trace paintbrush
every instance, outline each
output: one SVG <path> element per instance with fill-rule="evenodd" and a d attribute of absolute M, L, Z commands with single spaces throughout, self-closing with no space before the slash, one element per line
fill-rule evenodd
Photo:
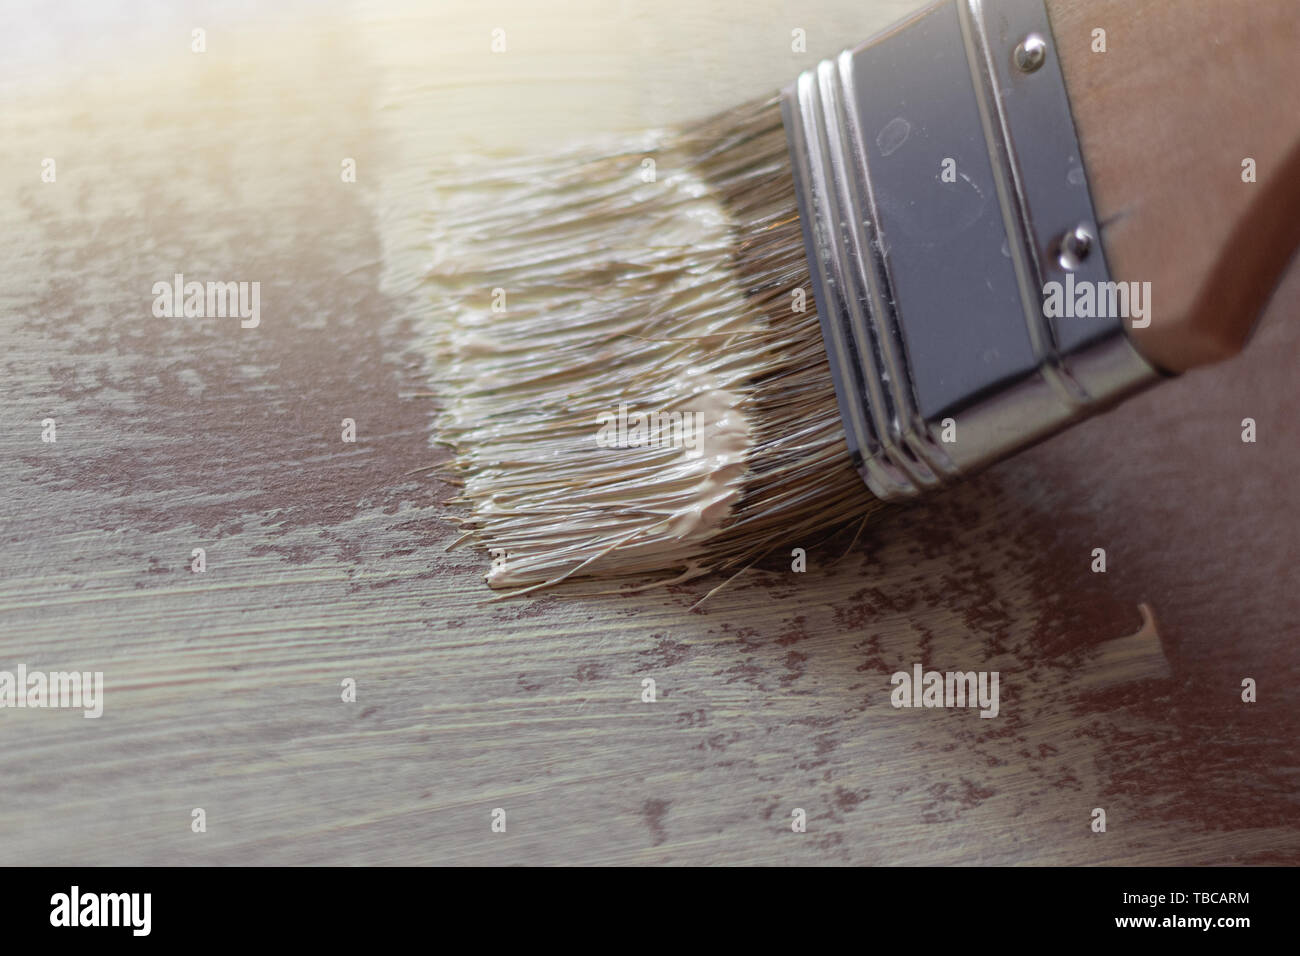
<path fill-rule="evenodd" d="M 800 76 L 779 94 L 680 128 L 444 172 L 426 286 L 441 319 L 434 344 L 445 407 L 441 420 L 465 534 L 490 552 L 489 585 L 527 590 L 586 575 L 678 581 L 717 571 L 737 573 L 767 554 L 866 519 L 877 507 L 937 491 L 1177 373 L 1237 353 L 1300 240 L 1295 202 L 1300 178 L 1299 30 L 1281 2 L 1083 4 L 1058 0 L 943 0 Z"/>

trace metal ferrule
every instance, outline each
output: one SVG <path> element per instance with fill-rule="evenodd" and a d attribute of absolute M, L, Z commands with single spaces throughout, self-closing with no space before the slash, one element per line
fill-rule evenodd
<path fill-rule="evenodd" d="M 1045 317 L 1044 290 L 1048 281 L 1106 283 L 1109 278 L 1086 178 L 1043 0 L 944 0 L 869 41 L 802 74 L 781 97 L 812 284 L 850 451 L 871 492 L 885 500 L 909 497 L 985 466 L 1108 406 L 1159 377 L 1131 345 L 1122 318 Z"/>

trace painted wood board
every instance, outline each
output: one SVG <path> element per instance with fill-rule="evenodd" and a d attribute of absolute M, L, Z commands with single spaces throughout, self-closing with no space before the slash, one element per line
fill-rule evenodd
<path fill-rule="evenodd" d="M 666 6 L 461 4 L 419 17 L 396 7 L 270 17 L 237 7 L 207 32 L 207 53 L 190 53 L 190 25 L 179 15 L 152 32 L 110 21 L 68 78 L 34 64 L 5 79 L 0 301 L 0 668 L 104 671 L 105 714 L 23 709 L 0 712 L 0 849 L 4 860 L 71 864 L 1208 863 L 1300 861 L 1297 773 L 1297 428 L 1294 398 L 1300 280 L 1281 288 L 1257 339 L 1240 360 L 1169 383 L 945 494 L 825 543 L 790 541 L 810 552 L 802 575 L 781 555 L 692 608 L 713 584 L 592 598 L 564 590 L 501 603 L 481 583 L 487 555 L 454 550 L 437 462 L 421 302 L 400 290 L 401 201 L 429 162 L 457 153 L 685 119 L 763 90 L 912 5 L 830 3 L 815 17 L 797 4 Z M 1001 714 L 892 708 L 890 674 L 914 664 L 1001 672 Z M 192 278 L 261 281 L 261 323 L 156 318 L 151 287 L 179 270 Z M 491 60 L 489 34 L 500 24 L 518 58 Z M 1259 681 L 1259 703 L 1241 703 L 1241 678 Z M 808 53 L 788 53 L 792 29 L 807 29 Z M 1258 422 L 1258 442 L 1241 442 L 1242 418 Z M 57 159 L 57 182 L 41 182 L 43 158 Z M 1090 831 L 1093 808 L 1106 808 L 1107 832 Z M 490 831 L 492 809 L 506 809 L 507 832 Z M 1096 547 L 1107 549 L 1107 573 L 1090 571 Z M 420 115 L 420 129 L 405 135 L 395 117 Z M 340 441 L 343 418 L 357 422 L 357 442 Z M 357 183 L 340 180 L 345 157 L 356 159 Z M 207 571 L 191 572 L 192 549 L 205 548 Z M 191 832 L 193 809 L 205 810 L 207 832 Z M 44 419 L 56 420 L 57 442 L 41 441 Z M 791 832 L 792 812 L 802 808 L 808 832 Z"/>

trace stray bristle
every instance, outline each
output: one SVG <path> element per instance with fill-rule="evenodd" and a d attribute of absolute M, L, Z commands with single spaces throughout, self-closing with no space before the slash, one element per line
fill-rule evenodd
<path fill-rule="evenodd" d="M 495 587 L 544 586 L 575 576 L 683 578 L 741 569 L 776 548 L 808 547 L 818 533 L 861 517 L 877 504 L 850 464 L 808 277 L 779 103 L 772 98 L 683 129 L 659 131 L 542 157 L 476 161 L 440 176 L 432 261 L 426 277 L 438 321 L 433 342 L 445 405 L 440 430 L 455 452 L 450 468 L 463 485 L 464 526 L 494 557 L 488 580 Z"/>

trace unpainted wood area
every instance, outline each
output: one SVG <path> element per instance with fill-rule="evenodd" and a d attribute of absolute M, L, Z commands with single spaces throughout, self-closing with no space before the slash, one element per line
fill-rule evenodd
<path fill-rule="evenodd" d="M 577 597 L 572 589 L 501 602 L 481 584 L 488 556 L 456 549 L 438 477 L 418 304 L 381 291 L 384 254 L 368 171 L 385 167 L 380 85 L 352 30 L 291 28 L 253 40 L 215 31 L 208 60 L 137 56 L 71 88 L 5 89 L 0 285 L 0 669 L 104 671 L 104 716 L 47 708 L 0 710 L 0 860 L 77 864 L 1211 864 L 1300 862 L 1297 732 L 1300 489 L 1295 367 L 1300 351 L 1300 276 L 1287 279 L 1254 341 L 1240 359 L 1169 382 L 931 501 L 888 512 L 858 538 L 787 542 L 808 549 L 808 571 L 794 574 L 784 553 L 693 607 L 718 580 L 662 591 Z M 154 318 L 152 285 L 180 270 L 193 279 L 261 280 L 261 323 Z M 913 667 L 1000 671 L 1000 714 L 890 707 L 890 674 Z M 359 182 L 340 182 L 340 157 L 356 158 Z M 57 157 L 58 182 L 41 183 L 42 157 Z M 1258 682 L 1258 703 L 1241 702 L 1245 677 Z M 206 549 L 206 572 L 191 572 L 192 549 Z M 357 442 L 341 442 L 342 419 L 356 421 Z M 1092 573 L 1094 548 L 1106 549 L 1107 572 Z M 1096 807 L 1107 811 L 1106 833 L 1089 829 Z M 493 809 L 506 810 L 506 833 L 491 832 Z M 44 419 L 57 421 L 57 442 L 41 441 Z M 794 810 L 807 811 L 807 833 L 791 831 Z M 1242 443 L 1245 417 L 1256 421 L 1258 441 Z M 206 833 L 191 831 L 193 809 L 206 811 Z M 641 702 L 645 679 L 655 680 L 657 702 Z M 356 703 L 341 700 L 345 679 L 356 681 Z"/>

